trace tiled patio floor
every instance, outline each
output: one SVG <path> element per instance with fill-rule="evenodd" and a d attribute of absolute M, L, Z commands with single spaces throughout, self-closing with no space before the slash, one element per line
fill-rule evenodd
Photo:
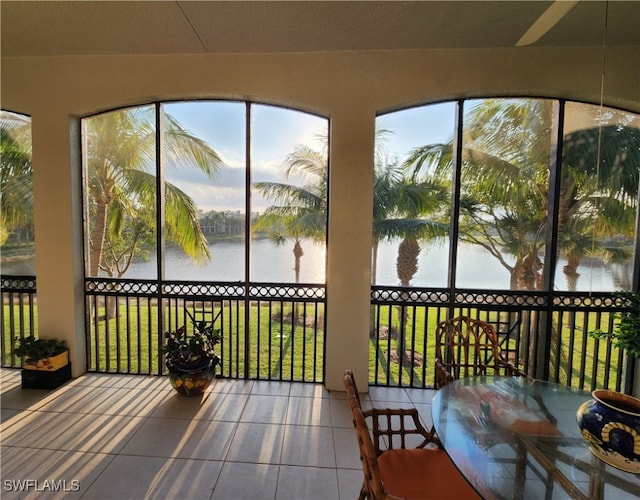
<path fill-rule="evenodd" d="M 2 395 L 1 468 L 2 498 L 167 499 L 298 499 L 357 499 L 362 477 L 350 411 L 344 392 L 329 392 L 320 385 L 219 379 L 203 398 L 185 398 L 176 394 L 164 377 L 87 374 L 54 391 L 20 389 L 20 370 L 1 369 L 0 374 Z M 374 388 L 363 399 L 363 406 L 417 407 L 425 424 L 430 427 L 430 403 L 435 391 Z"/>

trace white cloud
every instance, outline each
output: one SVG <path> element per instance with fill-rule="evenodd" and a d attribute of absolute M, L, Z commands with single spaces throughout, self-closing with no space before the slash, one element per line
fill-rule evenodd
<path fill-rule="evenodd" d="M 187 130 L 210 143 L 226 164 L 213 181 L 195 167 L 188 166 L 177 169 L 167 169 L 166 180 L 174 184 L 192 197 L 201 210 L 245 210 L 246 158 L 245 104 L 241 102 L 209 101 L 193 101 L 165 105 L 165 109 Z M 327 120 L 310 114 L 276 106 L 253 104 L 252 109 L 251 152 L 252 162 L 251 169 L 252 181 L 300 183 L 296 178 L 286 179 L 283 166 L 287 155 L 294 151 L 296 145 L 304 143 L 316 150 L 323 146 L 317 135 L 327 134 Z M 262 211 L 271 204 L 254 191 L 251 198 L 253 211 Z"/>

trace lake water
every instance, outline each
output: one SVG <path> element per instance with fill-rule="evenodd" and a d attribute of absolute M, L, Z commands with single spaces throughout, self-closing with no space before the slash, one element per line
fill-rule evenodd
<path fill-rule="evenodd" d="M 244 277 L 244 245 L 240 242 L 218 242 L 210 245 L 211 261 L 203 265 L 195 265 L 175 247 L 168 247 L 165 258 L 167 279 L 193 281 L 242 281 Z M 497 261 L 478 246 L 460 245 L 457 287 L 466 288 L 509 289 L 509 274 Z M 293 243 L 276 247 L 269 239 L 259 239 L 252 242 L 252 263 L 251 282 L 295 282 L 294 270 Z M 578 290 L 611 291 L 624 287 L 624 280 L 630 281 L 631 270 L 618 267 L 605 266 L 598 260 L 584 259 L 579 271 Z M 412 286 L 447 287 L 447 246 L 432 245 L 421 250 L 418 265 L 418 270 L 411 283 Z M 302 245 L 304 254 L 301 260 L 300 281 L 304 283 L 325 283 L 325 248 L 305 240 Z M 396 273 L 396 262 L 398 242 L 381 244 L 379 250 L 377 278 L 377 284 L 395 286 L 400 285 Z M 125 278 L 156 278 L 156 264 L 154 260 L 135 263 L 126 274 Z M 28 261 L 11 262 L 2 265 L 2 274 L 33 274 L 34 265 L 32 259 Z M 563 275 L 560 271 L 556 290 L 568 290 Z M 559 269 L 565 264 L 561 260 Z"/>

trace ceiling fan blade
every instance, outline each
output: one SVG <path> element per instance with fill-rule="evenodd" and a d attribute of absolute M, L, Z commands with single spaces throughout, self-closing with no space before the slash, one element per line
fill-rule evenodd
<path fill-rule="evenodd" d="M 530 27 L 527 31 L 516 44 L 516 46 L 524 46 L 532 44 L 539 40 L 543 36 L 554 26 L 577 4 L 579 0 L 572 1 L 556 0 L 549 7 Z"/>

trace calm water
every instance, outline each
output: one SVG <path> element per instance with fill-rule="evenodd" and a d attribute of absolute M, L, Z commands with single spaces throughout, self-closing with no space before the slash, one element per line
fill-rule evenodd
<path fill-rule="evenodd" d="M 238 242 L 223 242 L 210 245 L 211 261 L 203 265 L 195 265 L 176 248 L 167 248 L 166 261 L 167 279 L 202 281 L 242 281 L 244 277 L 244 245 Z M 465 245 L 459 251 L 458 287 L 469 288 L 509 289 L 509 274 L 497 261 L 477 246 Z M 295 282 L 294 270 L 293 243 L 277 247 L 267 239 L 253 241 L 252 280 L 258 282 Z M 601 262 L 585 259 L 579 270 L 578 290 L 610 291 L 626 287 L 622 281 L 630 279 L 631 271 L 620 267 L 604 266 Z M 431 246 L 421 249 L 418 265 L 418 270 L 411 283 L 415 286 L 445 287 L 447 279 L 447 246 Z M 304 253 L 301 262 L 300 281 L 304 283 L 325 283 L 325 248 L 306 241 L 302 244 Z M 381 243 L 379 250 L 377 283 L 381 285 L 399 285 L 396 273 L 397 243 Z M 124 277 L 131 278 L 156 278 L 156 261 L 135 263 Z M 3 264 L 1 273 L 6 274 L 33 274 L 34 264 L 31 260 Z M 561 272 L 555 289 L 568 290 L 564 277 Z"/>

